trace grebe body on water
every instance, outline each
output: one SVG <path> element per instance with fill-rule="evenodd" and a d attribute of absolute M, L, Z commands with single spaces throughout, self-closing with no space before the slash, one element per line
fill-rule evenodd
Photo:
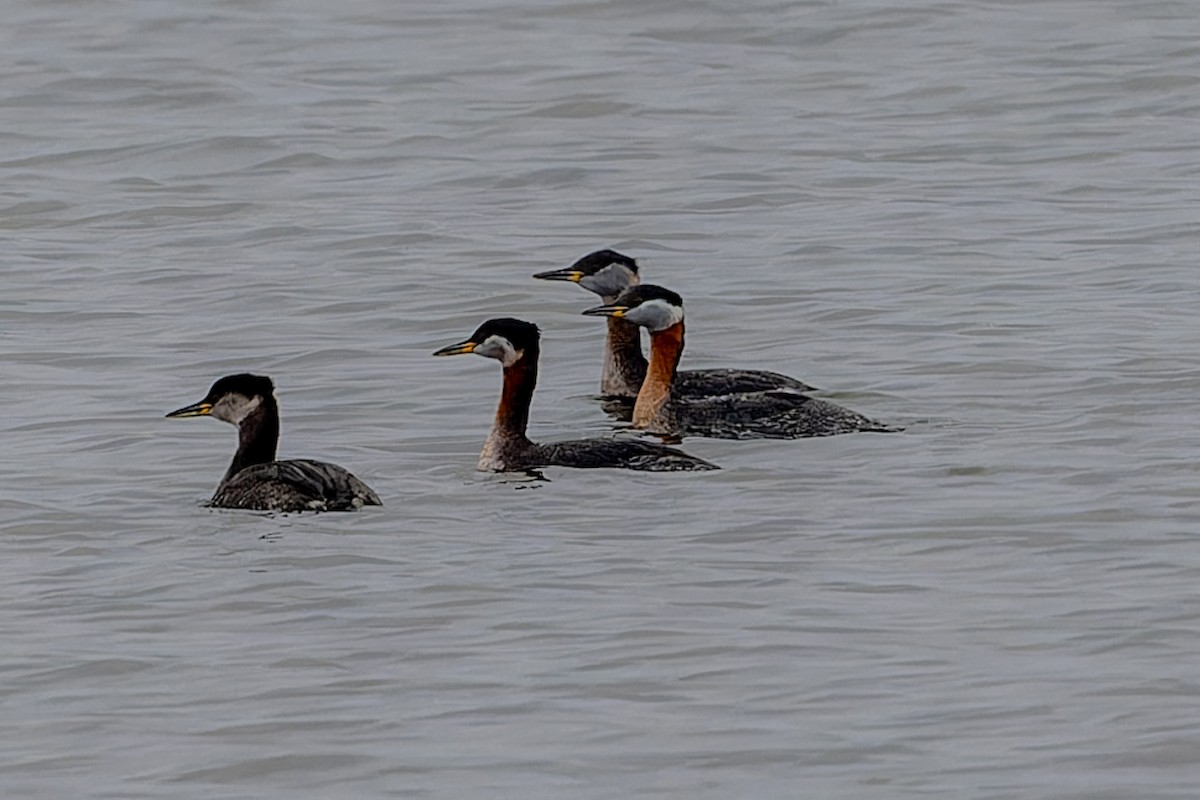
<path fill-rule="evenodd" d="M 281 512 L 354 510 L 364 505 L 381 505 L 380 499 L 366 484 L 342 467 L 325 462 L 305 459 L 277 461 L 275 457 L 280 428 L 278 407 L 274 394 L 274 384 L 268 376 L 237 374 L 224 377 L 215 382 L 203 400 L 167 414 L 168 418 L 210 416 L 237 426 L 239 433 L 239 445 L 231 463 L 208 505 L 213 507 L 277 511 Z"/>
<path fill-rule="evenodd" d="M 794 438 L 824 436 L 860 431 L 890 431 L 895 430 L 840 406 L 791 391 L 772 391 L 703 398 L 681 397 L 676 389 L 677 367 L 684 345 L 684 303 L 678 294 L 658 286 L 643 284 L 626 289 L 613 303 L 586 310 L 583 314 L 623 319 L 650 330 L 651 352 L 646 377 L 637 396 L 632 419 L 634 427 L 667 436 L 695 435 L 716 438 Z"/>
<path fill-rule="evenodd" d="M 618 317 L 609 317 L 601 382 L 601 395 L 632 399 L 636 398 L 647 372 L 648 362 L 643 354 L 638 326 Z M 812 391 L 812 387 L 796 379 L 772 371 L 737 369 L 678 370 L 676 377 L 676 392 L 682 398 L 707 397 L 777 390 Z M 535 274 L 536 279 L 572 282 L 598 295 L 604 303 L 611 304 L 625 290 L 640 283 L 639 269 L 634 259 L 612 250 L 602 250 L 585 255 L 569 267 Z"/>
<path fill-rule="evenodd" d="M 499 360 L 503 367 L 503 388 L 493 425 L 479 458 L 478 469 L 485 471 L 519 471 L 554 465 L 578 468 L 619 468 L 650 471 L 693 471 L 717 469 L 715 465 L 673 448 L 641 441 L 617 439 L 587 439 L 541 444 L 530 441 L 526 434 L 530 406 L 537 381 L 540 335 L 538 328 L 531 323 L 511 318 L 497 318 L 486 321 L 465 341 L 439 349 L 432 355 L 439 356 L 474 354 Z"/>

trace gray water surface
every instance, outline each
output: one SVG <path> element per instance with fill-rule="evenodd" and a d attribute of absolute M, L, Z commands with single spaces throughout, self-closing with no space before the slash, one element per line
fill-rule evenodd
<path fill-rule="evenodd" d="M 0 34 L 0 227 L 4 242 L 0 312 L 0 643 L 0 794 L 7 798 L 783 798 L 1194 799 L 1200 779 L 1200 545 L 1196 241 L 1200 223 L 1200 14 L 1186 2 L 545 2 L 62 2 L 9 2 Z M 775 368 L 823 388 L 825 396 L 907 431 L 788 442 L 686 441 L 686 449 L 725 468 L 696 476 L 548 469 L 543 481 L 473 471 L 500 387 L 494 361 L 428 357 L 494 315 L 530 318 L 544 329 L 543 368 L 530 431 L 540 440 L 612 433 L 596 401 L 603 322 L 578 315 L 595 299 L 576 287 L 528 279 L 602 246 L 620 248 L 688 301 L 687 365 Z M 274 516 L 203 508 L 234 449 L 235 431 L 212 420 L 162 420 L 164 412 L 199 399 L 217 376 L 246 369 L 274 376 L 284 417 L 281 455 L 331 459 L 368 480 L 387 505 L 352 515 Z"/>

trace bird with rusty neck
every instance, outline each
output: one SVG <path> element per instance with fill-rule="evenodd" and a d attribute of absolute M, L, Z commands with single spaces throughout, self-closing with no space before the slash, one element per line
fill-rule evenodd
<path fill-rule="evenodd" d="M 611 303 L 584 310 L 585 315 L 618 318 L 647 329 L 650 337 L 650 355 L 647 372 L 636 398 L 632 420 L 634 427 L 665 436 L 699 436 L 735 439 L 758 438 L 795 438 L 824 436 L 861 431 L 889 431 L 893 429 L 840 406 L 793 391 L 775 391 L 740 393 L 701 398 L 684 396 L 677 390 L 678 366 L 684 347 L 685 318 L 682 298 L 675 292 L 653 284 L 642 284 L 626 289 Z"/>
<path fill-rule="evenodd" d="M 494 472 L 525 471 L 547 466 L 563 466 L 579 468 L 618 468 L 651 471 L 695 471 L 716 469 L 715 465 L 674 448 L 639 440 L 616 438 L 595 438 L 535 444 L 527 436 L 529 412 L 537 382 L 541 332 L 532 323 L 512 318 L 496 318 L 485 321 L 467 340 L 438 349 L 434 356 L 472 354 L 498 360 L 503 368 L 503 386 L 492 426 L 479 458 L 477 469 Z"/>

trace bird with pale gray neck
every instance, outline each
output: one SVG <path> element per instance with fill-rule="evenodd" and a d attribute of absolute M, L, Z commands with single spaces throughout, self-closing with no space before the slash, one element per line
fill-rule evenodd
<path fill-rule="evenodd" d="M 632 399 L 637 398 L 649 364 L 643 354 L 638 326 L 616 317 L 608 318 L 600 391 L 605 397 Z M 729 368 L 679 370 L 676 375 L 675 392 L 682 398 L 705 397 L 776 390 L 813 391 L 812 387 L 796 379 L 772 371 Z M 634 259 L 610 249 L 604 249 L 584 256 L 568 267 L 535 274 L 534 279 L 574 283 L 600 297 L 604 303 L 613 303 L 621 292 L 640 283 L 640 270 Z"/>

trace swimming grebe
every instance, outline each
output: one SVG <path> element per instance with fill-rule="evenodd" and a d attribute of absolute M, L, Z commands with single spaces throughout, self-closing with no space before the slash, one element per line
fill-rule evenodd
<path fill-rule="evenodd" d="M 354 510 L 364 505 L 381 505 L 380 499 L 365 483 L 344 469 L 334 464 L 306 459 L 275 461 L 280 425 L 273 383 L 269 377 L 250 374 L 237 374 L 224 377 L 215 382 L 203 400 L 167 414 L 168 418 L 210 416 L 237 426 L 239 430 L 239 446 L 227 471 L 208 504 L 213 507 L 281 511 L 329 511 Z"/>
<path fill-rule="evenodd" d="M 608 397 L 636 398 L 646 373 L 647 362 L 642 352 L 639 327 L 618 317 L 609 317 L 601 382 L 601 393 Z M 622 291 L 640 283 L 638 267 L 633 259 L 615 251 L 606 249 L 588 254 L 567 268 L 534 274 L 535 279 L 572 282 L 600 296 L 605 304 L 613 303 Z M 704 397 L 773 390 L 813 391 L 813 387 L 791 377 L 770 371 L 734 369 L 703 369 L 678 371 L 676 389 L 680 397 Z"/>
<path fill-rule="evenodd" d="M 531 442 L 526 435 L 529 410 L 537 379 L 540 333 L 532 323 L 510 318 L 497 318 L 486 321 L 465 341 L 439 349 L 432 355 L 445 356 L 471 353 L 499 360 L 503 366 L 503 389 L 493 426 L 479 458 L 478 469 L 485 471 L 517 471 L 552 465 L 582 468 L 610 467 L 652 471 L 716 470 L 715 465 L 672 448 L 635 440 L 589 439 L 540 444 Z"/>
<path fill-rule="evenodd" d="M 834 404 L 790 391 L 774 391 L 703 398 L 681 398 L 674 386 L 676 370 L 684 345 L 684 303 L 678 294 L 658 286 L 644 284 L 626 289 L 613 303 L 586 310 L 584 314 L 619 318 L 647 328 L 650 332 L 651 352 L 647 374 L 636 399 L 632 420 L 635 427 L 661 435 L 697 435 L 718 438 L 793 438 L 823 436 L 859 431 L 891 431 L 888 427 Z"/>

